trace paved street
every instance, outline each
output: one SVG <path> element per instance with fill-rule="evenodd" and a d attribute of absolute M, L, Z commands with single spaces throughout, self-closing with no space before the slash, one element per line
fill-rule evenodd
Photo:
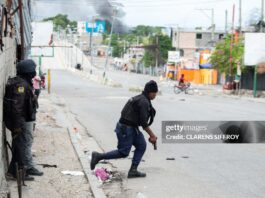
<path fill-rule="evenodd" d="M 124 196 L 134 197 L 139 191 L 147 197 L 164 197 L 166 192 L 166 197 L 229 197 L 233 198 L 238 197 L 244 198 L 255 197 L 263 197 L 265 190 L 265 186 L 263 182 L 265 171 L 264 165 L 265 161 L 265 146 L 261 144 L 244 145 L 204 144 L 195 144 L 191 145 L 179 144 L 161 144 L 161 121 L 170 120 L 264 120 L 265 116 L 264 107 L 264 103 L 258 103 L 240 99 L 235 99 L 209 96 L 185 95 L 175 95 L 169 91 L 167 87 L 163 87 L 165 93 L 157 97 L 153 104 L 157 111 L 157 116 L 153 128 L 159 138 L 158 145 L 158 150 L 154 151 L 152 146 L 149 145 L 140 169 L 146 172 L 148 176 L 144 179 L 135 179 L 127 180 L 125 176 L 130 165 L 129 159 L 111 161 L 123 175 Z M 105 86 L 83 79 L 68 71 L 64 70 L 52 70 L 52 92 L 64 98 L 71 111 L 75 114 L 80 122 L 84 125 L 105 151 L 116 148 L 116 137 L 113 131 L 116 123 L 119 118 L 121 109 L 127 100 L 136 93 L 128 91 L 128 87 L 116 88 Z M 127 75 L 126 73 L 115 73 L 115 80 L 122 81 L 127 78 L 127 83 L 144 84 L 147 79 L 142 77 L 136 82 L 134 77 L 130 77 L 136 74 Z M 167 161 L 166 157 L 174 157 L 176 161 Z"/>
<path fill-rule="evenodd" d="M 265 94 L 265 0 L 130 0 L 1 0 L 0 15 L 0 146 L 0 198 L 261 198 L 265 198 Z M 147 101 L 155 98 L 149 105 Z"/>

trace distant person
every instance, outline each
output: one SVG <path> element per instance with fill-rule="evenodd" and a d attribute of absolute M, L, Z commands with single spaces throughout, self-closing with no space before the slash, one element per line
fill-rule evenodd
<path fill-rule="evenodd" d="M 123 69 L 123 71 L 128 71 L 128 65 L 126 64 L 124 64 Z"/>
<path fill-rule="evenodd" d="M 185 78 L 184 74 L 181 74 L 181 78 L 179 80 L 179 86 L 184 87 L 185 85 Z"/>
<path fill-rule="evenodd" d="M 42 73 L 40 77 L 41 79 L 41 88 L 44 89 L 46 88 L 46 79 L 45 75 L 46 75 L 44 72 L 43 75 Z"/>
<path fill-rule="evenodd" d="M 145 86 L 144 90 L 141 94 L 131 98 L 126 104 L 122 110 L 120 119 L 116 126 L 115 132 L 116 132 L 118 143 L 117 149 L 106 153 L 93 152 L 91 161 L 90 165 L 92 171 L 96 165 L 99 161 L 104 159 L 106 160 L 124 158 L 128 156 L 133 145 L 136 148 L 133 157 L 131 167 L 128 173 L 128 178 L 146 177 L 146 174 L 138 171 L 137 169 L 145 152 L 146 148 L 146 142 L 143 133 L 139 129 L 140 125 L 148 134 L 150 136 L 149 141 L 151 143 L 155 146 L 157 141 L 157 138 L 153 132 L 150 127 L 154 119 L 156 110 L 152 107 L 151 100 L 155 99 L 158 91 L 158 87 L 156 81 L 149 81 Z"/>
<path fill-rule="evenodd" d="M 33 134 L 33 123 L 36 119 L 37 105 L 37 101 L 35 95 L 34 97 L 32 80 L 36 75 L 36 63 L 32 60 L 23 60 L 17 64 L 17 76 L 9 79 L 7 83 L 6 88 L 4 99 L 4 121 L 7 128 L 11 131 L 12 135 L 12 159 L 9 166 L 7 175 L 16 178 L 16 163 L 19 169 L 24 169 L 26 173 L 24 180 L 33 180 L 35 179 L 29 175 L 35 175 L 40 176 L 44 173 L 36 169 L 33 160 L 31 150 L 33 139 L 32 132 Z"/>
<path fill-rule="evenodd" d="M 41 78 L 39 76 L 35 76 L 33 79 L 33 83 L 34 93 L 37 97 L 38 98 L 40 94 Z"/>

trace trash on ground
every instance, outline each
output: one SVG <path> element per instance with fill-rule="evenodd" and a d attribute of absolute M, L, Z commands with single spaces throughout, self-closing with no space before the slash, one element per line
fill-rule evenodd
<path fill-rule="evenodd" d="M 45 164 L 36 164 L 42 166 L 44 167 L 42 168 L 57 168 L 57 165 L 53 165 Z"/>
<path fill-rule="evenodd" d="M 186 158 L 185 159 L 189 158 L 189 156 L 182 156 L 182 158 Z"/>
<path fill-rule="evenodd" d="M 136 197 L 137 198 L 147 198 L 143 193 L 139 192 L 138 193 Z"/>
<path fill-rule="evenodd" d="M 176 159 L 174 158 L 166 158 L 166 160 L 171 160 L 172 161 Z"/>
<path fill-rule="evenodd" d="M 65 175 L 78 176 L 82 176 L 85 174 L 81 171 L 61 171 L 61 173 Z"/>
<path fill-rule="evenodd" d="M 106 168 L 100 167 L 102 168 L 96 168 L 94 172 L 97 178 L 102 182 L 106 182 L 106 181 L 111 179 L 112 177 L 112 172 L 106 169 Z"/>

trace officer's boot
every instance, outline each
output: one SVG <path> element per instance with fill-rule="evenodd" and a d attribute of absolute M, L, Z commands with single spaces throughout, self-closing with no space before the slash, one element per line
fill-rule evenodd
<path fill-rule="evenodd" d="M 128 173 L 128 178 L 135 178 L 142 177 L 146 177 L 146 173 L 139 172 L 137 169 L 137 165 L 132 165 Z"/>
<path fill-rule="evenodd" d="M 91 161 L 90 162 L 90 166 L 91 170 L 94 170 L 95 167 L 98 162 L 103 159 L 103 154 L 96 152 L 92 152 Z"/>

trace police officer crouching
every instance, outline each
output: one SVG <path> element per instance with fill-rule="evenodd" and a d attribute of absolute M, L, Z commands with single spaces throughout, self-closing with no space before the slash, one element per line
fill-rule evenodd
<path fill-rule="evenodd" d="M 32 60 L 23 60 L 17 64 L 17 76 L 13 78 L 9 78 L 7 83 L 6 88 L 4 99 L 4 121 L 7 128 L 11 131 L 12 135 L 12 159 L 9 166 L 7 175 L 16 178 L 16 163 L 19 169 L 24 169 L 26 173 L 25 180 L 34 180 L 34 178 L 29 176 L 30 175 L 40 176 L 44 174 L 34 167 L 31 150 L 32 145 L 33 141 L 33 123 L 36 119 L 37 105 L 37 99 L 33 92 L 33 87 L 32 80 L 36 75 L 36 63 Z"/>
<path fill-rule="evenodd" d="M 117 136 L 118 143 L 117 149 L 109 152 L 105 153 L 92 152 L 92 156 L 90 164 L 92 171 L 98 162 L 103 159 L 108 160 L 113 159 L 124 158 L 128 156 L 133 145 L 135 149 L 131 167 L 128 173 L 128 178 L 146 177 L 146 174 L 138 171 L 137 168 L 141 161 L 146 149 L 146 142 L 144 136 L 138 127 L 141 126 L 148 134 L 150 136 L 149 141 L 154 145 L 156 145 L 157 138 L 154 134 L 150 127 L 154 119 L 156 111 L 152 106 L 151 100 L 155 99 L 158 91 L 158 87 L 156 81 L 150 80 L 145 86 L 144 90 L 141 94 L 131 98 L 126 104 L 123 109 L 121 113 L 121 117 L 116 127 L 115 131 Z"/>

